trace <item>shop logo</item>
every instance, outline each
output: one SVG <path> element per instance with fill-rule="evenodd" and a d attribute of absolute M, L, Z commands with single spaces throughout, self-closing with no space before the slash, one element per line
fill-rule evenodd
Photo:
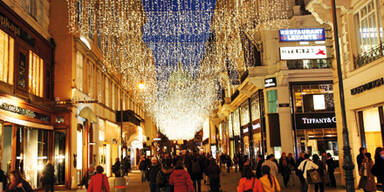
<path fill-rule="evenodd" d="M 315 54 L 317 55 L 326 55 L 325 51 L 320 49 L 319 49 L 318 53 Z"/>
<path fill-rule="evenodd" d="M 306 117 L 302 118 L 302 119 L 305 125 L 306 124 L 317 124 L 332 123 L 336 123 L 336 117 L 320 118 L 304 118 Z"/>
<path fill-rule="evenodd" d="M 302 29 L 283 29 L 279 30 L 280 40 L 282 42 L 305 41 L 324 41 L 326 40 L 325 36 L 325 32 L 324 28 L 304 28 Z"/>
<path fill-rule="evenodd" d="M 365 84 L 352 89 L 351 90 L 351 95 L 355 95 L 371 89 L 382 86 L 384 83 L 384 78 L 380 78 L 380 79 L 375 80 Z"/>
<path fill-rule="evenodd" d="M 293 60 L 312 59 L 326 59 L 327 57 L 327 53 L 326 46 L 299 46 L 295 47 L 280 47 L 280 54 L 281 60 Z"/>
<path fill-rule="evenodd" d="M 276 79 L 274 76 L 273 78 L 269 78 L 264 80 L 265 86 L 265 88 L 274 87 L 276 87 Z"/>

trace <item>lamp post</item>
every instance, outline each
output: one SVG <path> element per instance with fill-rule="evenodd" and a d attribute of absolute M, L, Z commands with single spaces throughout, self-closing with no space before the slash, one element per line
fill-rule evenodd
<path fill-rule="evenodd" d="M 331 0 L 332 7 L 334 34 L 335 47 L 336 55 L 337 72 L 339 89 L 339 93 L 341 109 L 342 120 L 343 132 L 342 131 L 343 137 L 343 142 L 344 159 L 343 168 L 345 171 L 345 175 L 346 191 L 349 192 L 354 192 L 355 190 L 353 171 L 354 167 L 352 160 L 351 151 L 349 140 L 349 136 L 348 131 L 346 117 L 345 105 L 344 92 L 343 81 L 341 68 L 340 51 L 339 49 L 340 45 L 339 46 L 338 27 L 337 18 L 336 5 L 335 0 Z"/>

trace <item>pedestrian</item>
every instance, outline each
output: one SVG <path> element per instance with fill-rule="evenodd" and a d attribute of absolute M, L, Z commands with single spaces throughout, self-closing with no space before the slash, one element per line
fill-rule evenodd
<path fill-rule="evenodd" d="M 6 192 L 31 192 L 33 191 L 31 185 L 22 177 L 20 172 L 18 170 L 14 170 L 9 173 L 9 178 L 10 182 L 7 188 Z"/>
<path fill-rule="evenodd" d="M 220 174 L 221 170 L 219 166 L 217 165 L 215 160 L 213 158 L 210 162 L 207 172 L 207 173 L 209 179 L 210 189 L 211 192 L 219 192 L 220 190 Z"/>
<path fill-rule="evenodd" d="M 382 191 L 384 190 L 384 153 L 384 149 L 380 147 L 377 147 L 375 153 L 375 163 L 373 167 L 372 168 L 372 174 L 376 176 L 377 178 L 377 190 Z"/>
<path fill-rule="evenodd" d="M 201 182 L 203 173 L 202 172 L 202 166 L 197 156 L 196 155 L 193 159 L 191 165 L 192 163 L 191 173 L 190 175 L 193 182 L 194 189 L 198 192 L 201 192 Z"/>
<path fill-rule="evenodd" d="M 305 153 L 301 152 L 300 154 L 299 152 L 299 157 L 296 163 L 296 174 L 299 179 L 301 185 L 300 190 L 301 188 L 301 192 L 306 192 L 307 188 L 306 182 L 303 176 L 303 171 L 299 170 L 298 168 L 302 161 L 303 162 L 305 160 L 304 155 L 305 157 Z"/>
<path fill-rule="evenodd" d="M 229 155 L 226 155 L 226 161 L 227 169 L 227 173 L 230 173 L 230 169 L 231 169 L 233 163 Z"/>
<path fill-rule="evenodd" d="M 361 164 L 365 158 L 365 153 L 366 155 L 367 149 L 365 147 L 361 147 L 359 150 L 360 153 L 359 154 L 357 157 L 357 162 L 358 168 L 360 171 L 361 165 Z"/>
<path fill-rule="evenodd" d="M 260 179 L 261 185 L 262 183 L 263 191 L 266 192 L 275 192 L 280 191 L 280 186 L 276 177 L 271 174 L 271 171 L 269 166 L 262 166 L 261 171 L 262 169 L 262 175 L 263 175 Z"/>
<path fill-rule="evenodd" d="M 146 181 L 147 168 L 146 161 L 146 160 L 144 156 L 142 156 L 139 162 L 139 169 L 141 172 L 141 177 L 142 175 L 141 179 L 142 183 Z"/>
<path fill-rule="evenodd" d="M 149 169 L 148 174 L 149 183 L 150 187 L 150 191 L 153 192 L 158 192 L 158 187 L 156 183 L 156 178 L 158 173 L 161 169 L 161 165 L 159 164 L 157 159 L 156 157 L 152 157 L 151 159 L 151 163 L 152 163 Z"/>
<path fill-rule="evenodd" d="M 2 184 L 2 190 L 5 191 L 7 189 L 8 179 L 4 172 L 1 168 L 1 161 L 0 163 L 0 181 Z"/>
<path fill-rule="evenodd" d="M 324 187 L 325 181 L 324 177 L 326 176 L 325 171 L 326 173 L 326 167 L 324 165 L 322 160 L 320 160 L 320 157 L 316 154 L 314 155 L 313 156 L 313 161 L 319 168 L 317 169 L 322 179 L 321 178 L 322 182 L 320 183 L 316 183 L 315 186 L 315 192 L 318 192 L 320 189 L 320 192 L 324 192 Z"/>
<path fill-rule="evenodd" d="M 331 154 L 329 153 L 327 153 L 327 158 L 326 162 L 328 169 L 327 168 L 328 172 L 328 175 L 330 183 L 330 186 L 336 188 L 336 181 L 335 177 L 334 172 L 336 168 L 336 164 L 333 159 Z"/>
<path fill-rule="evenodd" d="M 159 188 L 159 192 L 171 192 L 172 190 L 170 183 L 169 185 L 169 180 L 170 176 L 173 171 L 173 169 L 169 166 L 167 162 L 165 162 L 162 164 L 162 168 L 157 175 L 156 182 L 156 183 Z"/>
<path fill-rule="evenodd" d="M 195 191 L 193 186 L 191 178 L 187 171 L 185 171 L 183 165 L 182 161 L 177 161 L 176 164 L 175 169 L 170 176 L 169 181 L 170 185 L 172 185 L 174 189 L 174 192 L 193 192 Z"/>
<path fill-rule="evenodd" d="M 122 177 L 123 176 L 127 176 L 131 168 L 131 163 L 128 157 L 129 156 L 125 156 L 122 161 L 121 164 Z"/>
<path fill-rule="evenodd" d="M 288 185 L 289 180 L 291 172 L 288 162 L 288 159 L 285 152 L 283 152 L 279 161 L 279 168 L 281 175 L 282 173 L 284 185 L 286 188 Z"/>
<path fill-rule="evenodd" d="M 237 153 L 234 157 L 233 161 L 234 163 L 235 168 L 235 172 L 237 172 L 238 168 L 239 160 L 238 154 Z"/>
<path fill-rule="evenodd" d="M 261 170 L 262 164 L 264 161 L 264 159 L 262 155 L 258 155 L 257 158 L 257 160 L 256 164 L 257 162 L 256 169 L 256 176 L 257 178 L 261 178 L 262 177 L 262 173 Z"/>
<path fill-rule="evenodd" d="M 115 177 L 121 177 L 120 168 L 121 168 L 120 166 L 120 162 L 119 158 L 116 158 L 115 161 L 115 163 L 112 167 L 112 171 L 115 175 Z"/>
<path fill-rule="evenodd" d="M 84 175 L 79 186 L 85 186 L 86 190 L 87 188 L 88 190 L 89 182 L 91 178 L 95 173 L 94 168 L 92 167 L 90 167 L 86 173 Z"/>
<path fill-rule="evenodd" d="M 362 162 L 361 161 L 361 166 L 359 170 L 360 179 L 359 184 L 358 186 L 366 192 L 371 192 L 376 191 L 376 187 L 375 180 L 374 176 L 371 171 L 373 166 L 373 164 L 370 153 L 365 153 L 365 156 Z"/>
<path fill-rule="evenodd" d="M 104 169 L 103 167 L 99 165 L 99 166 L 96 167 L 96 174 L 92 176 L 88 187 L 87 192 L 110 192 L 110 187 L 109 185 L 107 176 L 104 173 L 103 175 Z"/>
<path fill-rule="evenodd" d="M 313 191 L 314 187 L 314 185 L 312 184 L 308 184 L 307 180 L 306 182 L 307 176 L 307 171 L 309 170 L 316 169 L 320 168 L 314 162 L 309 159 L 310 157 L 309 153 L 304 155 L 305 160 L 302 161 L 298 167 L 298 171 L 299 170 L 303 172 L 304 183 L 305 182 L 303 186 L 302 184 L 302 191 Z"/>
<path fill-rule="evenodd" d="M 49 162 L 51 161 L 47 161 L 47 162 L 42 173 L 42 175 L 41 180 L 44 188 L 46 192 L 50 192 L 49 191 L 53 192 L 54 190 L 55 177 L 54 172 L 54 166 Z"/>
<path fill-rule="evenodd" d="M 262 164 L 262 166 L 268 166 L 270 169 L 270 174 L 275 177 L 279 176 L 278 175 L 278 167 L 276 161 L 275 163 L 275 158 L 274 154 L 270 154 L 267 158 L 267 160 L 265 160 Z"/>
<path fill-rule="evenodd" d="M 263 189 L 260 181 L 256 178 L 251 169 L 247 169 L 245 170 L 244 171 L 244 177 L 241 178 L 237 187 L 237 192 L 263 192 Z"/>

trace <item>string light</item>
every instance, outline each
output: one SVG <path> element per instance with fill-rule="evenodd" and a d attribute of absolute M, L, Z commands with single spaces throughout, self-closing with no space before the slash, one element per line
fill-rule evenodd
<path fill-rule="evenodd" d="M 156 121 L 160 131 L 172 139 L 191 139 L 202 126 L 204 121 L 215 105 L 221 88 L 220 84 L 221 78 L 233 74 L 228 72 L 243 68 L 238 61 L 242 56 L 242 47 L 239 35 L 241 31 L 254 30 L 258 31 L 267 30 L 274 30 L 283 26 L 287 23 L 288 15 L 286 9 L 287 0 L 257 0 L 245 1 L 239 0 L 230 2 L 211 0 L 180 0 L 174 1 L 152 0 L 67 0 L 68 6 L 69 31 L 95 40 L 103 54 L 105 71 L 122 74 L 122 84 L 128 89 L 134 92 L 134 96 L 141 102 Z"/>

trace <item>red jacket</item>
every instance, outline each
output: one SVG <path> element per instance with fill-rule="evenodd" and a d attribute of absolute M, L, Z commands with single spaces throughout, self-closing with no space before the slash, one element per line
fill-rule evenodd
<path fill-rule="evenodd" d="M 173 171 L 173 172 L 170 176 L 169 183 L 174 186 L 174 192 L 194 192 L 194 189 L 190 175 L 183 169 L 177 169 Z"/>
<path fill-rule="evenodd" d="M 244 191 L 252 189 L 252 185 L 253 187 L 253 188 L 252 192 L 263 192 L 262 184 L 261 183 L 257 178 L 253 178 L 250 180 L 248 180 L 248 179 L 244 177 L 240 179 L 239 184 L 237 188 L 237 192 L 244 192 Z"/>
<path fill-rule="evenodd" d="M 91 177 L 91 178 L 87 192 L 110 192 L 110 189 L 107 177 L 103 174 L 97 174 Z M 103 183 L 104 187 L 102 189 L 102 185 Z M 102 190 L 103 189 L 105 190 Z"/>

